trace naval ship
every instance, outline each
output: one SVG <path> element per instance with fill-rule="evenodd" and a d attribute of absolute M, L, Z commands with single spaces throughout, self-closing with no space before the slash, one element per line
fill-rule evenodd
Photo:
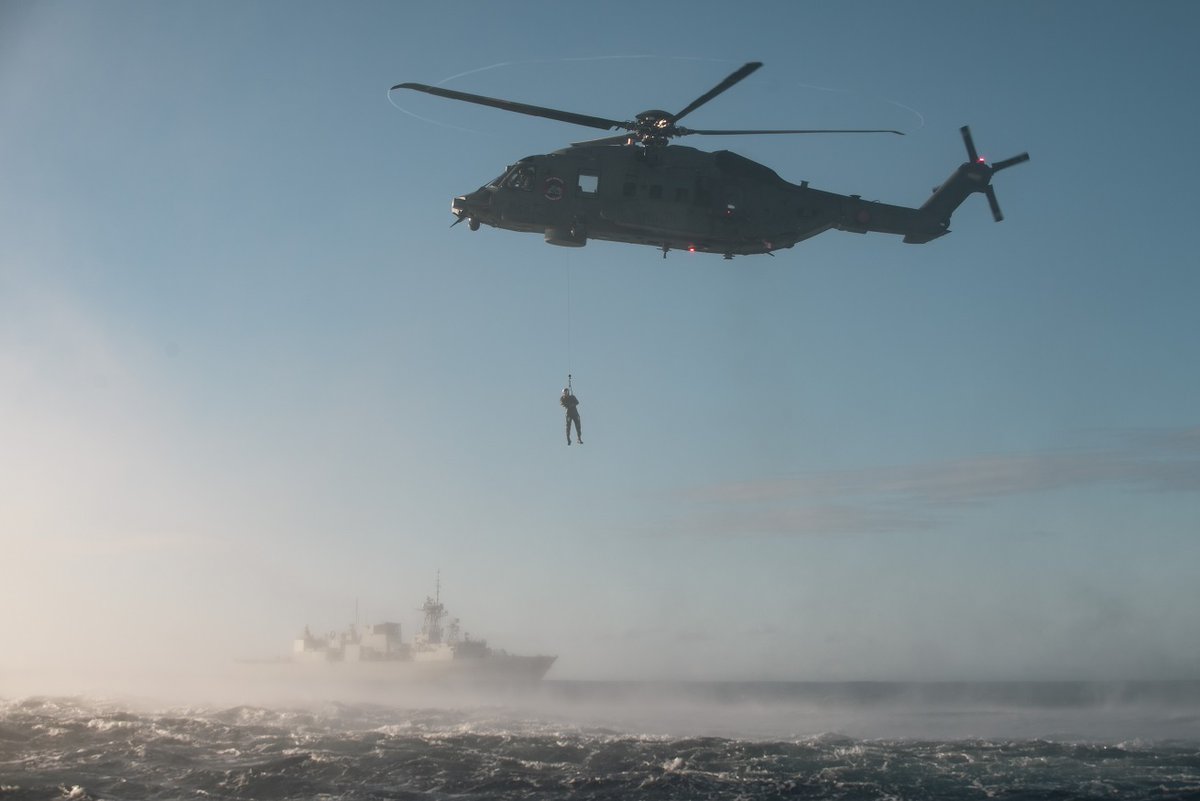
<path fill-rule="evenodd" d="M 543 678 L 558 657 L 544 655 L 522 656 L 489 647 L 485 641 L 462 634 L 458 619 L 443 623 L 448 614 L 440 599 L 440 576 L 435 596 L 427 598 L 419 610 L 424 616 L 420 631 L 407 643 L 402 641 L 400 624 L 393 622 L 370 623 L 361 629 L 355 624 L 340 632 L 332 632 L 322 637 L 314 636 L 307 626 L 293 644 L 292 662 L 333 666 L 350 673 L 371 675 L 378 680 L 462 681 L 476 683 L 505 682 L 535 682 Z"/>

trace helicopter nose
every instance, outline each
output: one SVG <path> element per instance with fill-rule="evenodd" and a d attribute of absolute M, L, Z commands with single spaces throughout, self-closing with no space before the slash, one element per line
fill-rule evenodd
<path fill-rule="evenodd" d="M 491 193 L 481 189 L 471 193 L 455 197 L 452 202 L 451 212 L 460 217 L 477 217 L 491 205 Z"/>

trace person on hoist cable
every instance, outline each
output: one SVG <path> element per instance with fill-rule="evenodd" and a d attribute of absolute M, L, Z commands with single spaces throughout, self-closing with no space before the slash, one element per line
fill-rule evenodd
<path fill-rule="evenodd" d="M 570 387 L 564 388 L 560 397 L 560 404 L 566 411 L 566 418 L 565 422 L 567 441 L 568 446 L 572 443 L 571 434 L 572 421 L 574 423 L 576 438 L 580 444 L 582 444 L 581 427 L 580 417 L 578 411 L 579 400 L 572 392 Z"/>

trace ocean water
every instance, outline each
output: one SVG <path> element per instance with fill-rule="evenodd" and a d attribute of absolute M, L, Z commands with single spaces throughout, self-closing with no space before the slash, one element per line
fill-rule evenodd
<path fill-rule="evenodd" d="M 164 705 L 147 699 L 43 696 L 0 699 L 0 799 L 807 799 L 1200 799 L 1200 683 L 1124 684 L 891 684 L 597 683 L 549 681 L 533 690 L 434 694 L 422 691 L 384 702 L 309 700 L 299 703 Z"/>

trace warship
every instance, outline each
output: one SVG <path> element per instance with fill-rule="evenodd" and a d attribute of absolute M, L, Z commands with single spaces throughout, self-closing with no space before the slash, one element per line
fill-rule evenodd
<path fill-rule="evenodd" d="M 536 682 L 542 679 L 558 657 L 545 655 L 524 656 L 489 647 L 486 640 L 475 639 L 463 634 L 458 619 L 446 620 L 448 614 L 440 599 L 440 576 L 435 595 L 427 598 L 418 611 L 424 613 L 420 631 L 407 644 L 402 640 L 400 623 L 380 622 L 359 627 L 356 623 L 341 631 L 315 637 L 306 625 L 301 635 L 294 640 L 291 661 L 309 665 L 322 665 L 354 676 L 382 681 L 438 681 L 484 683 Z"/>

